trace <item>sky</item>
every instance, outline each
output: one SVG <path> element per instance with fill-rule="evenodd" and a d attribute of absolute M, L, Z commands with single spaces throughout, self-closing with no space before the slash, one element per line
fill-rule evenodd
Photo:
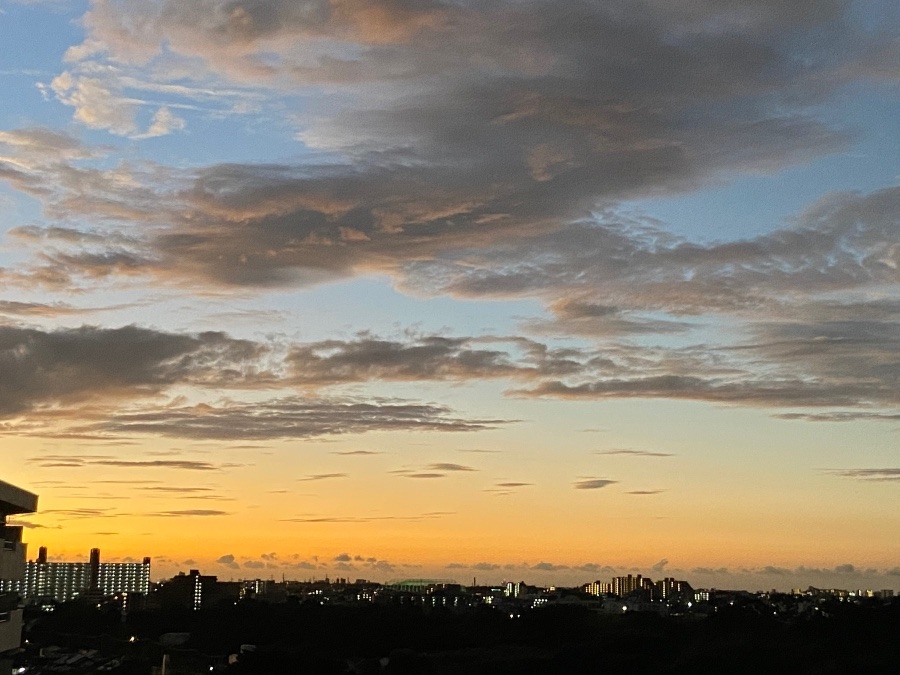
<path fill-rule="evenodd" d="M 574 584 L 635 572 L 721 588 L 900 588 L 900 6 L 892 0 L 194 0 L 0 0 L 0 478 L 40 494 L 40 513 L 21 518 L 33 556 L 42 544 L 56 560 L 83 560 L 97 546 L 107 561 L 152 558 L 154 579 L 194 567 L 223 578 L 420 578 Z"/>

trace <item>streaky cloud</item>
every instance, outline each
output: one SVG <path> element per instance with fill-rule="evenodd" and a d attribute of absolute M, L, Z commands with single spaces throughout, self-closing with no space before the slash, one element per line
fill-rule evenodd
<path fill-rule="evenodd" d="M 854 469 L 839 469 L 827 470 L 830 474 L 842 477 L 857 479 L 865 481 L 884 482 L 900 482 L 900 468 L 858 468 Z"/>
<path fill-rule="evenodd" d="M 674 456 L 673 453 L 648 451 L 625 449 L 612 449 L 614 450 L 596 451 L 594 454 L 612 456 L 625 456 L 648 457 L 670 457 Z"/>
<path fill-rule="evenodd" d="M 615 480 L 596 478 L 587 478 L 578 480 L 572 485 L 579 490 L 592 490 L 601 489 L 618 482 Z"/>

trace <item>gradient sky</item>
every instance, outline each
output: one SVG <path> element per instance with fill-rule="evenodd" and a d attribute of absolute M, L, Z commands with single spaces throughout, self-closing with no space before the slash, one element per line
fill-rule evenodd
<path fill-rule="evenodd" d="M 32 551 L 45 544 L 55 559 L 81 560 L 97 545 L 107 560 L 154 557 L 154 579 L 192 566 L 222 577 L 524 579 L 532 583 L 579 583 L 629 572 L 686 578 L 696 586 L 782 588 L 804 585 L 900 589 L 900 8 L 895 0 L 571 0 L 0 0 L 0 467 L 3 479 L 39 493 L 41 513 L 23 519 Z"/>

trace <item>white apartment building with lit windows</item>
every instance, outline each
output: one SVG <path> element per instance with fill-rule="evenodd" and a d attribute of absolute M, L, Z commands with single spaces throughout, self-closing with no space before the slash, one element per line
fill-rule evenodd
<path fill-rule="evenodd" d="M 149 593 L 150 579 L 150 558 L 144 558 L 142 562 L 101 563 L 99 559 L 99 550 L 93 549 L 90 562 L 48 562 L 46 549 L 42 547 L 38 558 L 25 564 L 23 577 L 17 582 L 0 582 L 0 590 L 16 591 L 28 602 L 39 602 L 54 601 L 58 603 L 70 601 L 88 593 L 101 596 L 108 596 L 124 593 Z"/>

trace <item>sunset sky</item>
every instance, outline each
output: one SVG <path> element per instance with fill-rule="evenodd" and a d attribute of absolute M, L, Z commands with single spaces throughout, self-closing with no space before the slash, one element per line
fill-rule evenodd
<path fill-rule="evenodd" d="M 154 579 L 193 567 L 222 578 L 440 578 L 575 584 L 632 572 L 689 579 L 697 587 L 900 587 L 900 4 L 892 0 L 0 0 L 0 479 L 40 494 L 40 513 L 22 519 L 32 555 L 44 544 L 54 559 L 83 560 L 97 546 L 107 561 L 152 556 Z"/>

